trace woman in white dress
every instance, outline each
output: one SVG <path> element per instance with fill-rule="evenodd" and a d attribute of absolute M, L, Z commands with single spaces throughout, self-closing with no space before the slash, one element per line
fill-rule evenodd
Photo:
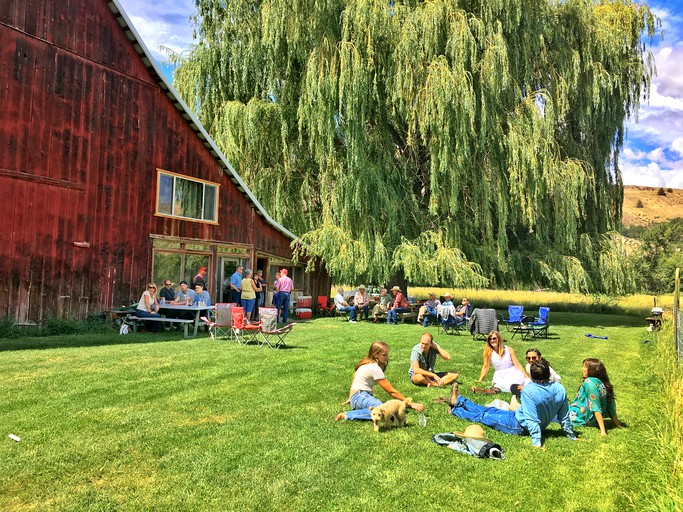
<path fill-rule="evenodd" d="M 482 382 L 488 373 L 491 365 L 495 368 L 491 388 L 483 388 L 473 387 L 471 390 L 476 393 L 495 394 L 501 391 L 510 392 L 511 385 L 523 385 L 531 381 L 528 374 L 519 362 L 513 348 L 504 345 L 502 337 L 498 331 L 491 331 L 488 335 L 486 341 L 486 345 L 483 352 L 483 366 L 479 377 L 478 382 Z"/>

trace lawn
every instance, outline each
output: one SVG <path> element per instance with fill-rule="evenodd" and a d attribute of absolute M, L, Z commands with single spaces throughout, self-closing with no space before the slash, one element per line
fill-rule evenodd
<path fill-rule="evenodd" d="M 545 452 L 532 447 L 528 437 L 507 436 L 486 428 L 489 437 L 507 450 L 507 461 L 476 460 L 431 443 L 433 433 L 465 429 L 467 422 L 446 415 L 445 407 L 431 402 L 445 390 L 415 388 L 407 379 L 408 355 L 424 329 L 416 325 L 351 324 L 330 318 L 301 323 L 290 336 L 288 349 L 270 350 L 201 338 L 186 340 L 176 333 L 83 336 L 0 340 L 0 510 L 418 510 L 618 510 L 647 507 L 645 491 L 652 491 L 650 475 L 657 470 L 658 457 L 652 442 L 654 417 L 661 408 L 661 389 L 649 369 L 655 343 L 640 317 L 552 312 L 551 338 L 530 343 L 515 339 L 508 343 L 522 355 L 529 346 L 538 346 L 559 374 L 572 397 L 580 383 L 582 359 L 597 356 L 605 361 L 615 388 L 619 416 L 628 428 L 610 429 L 604 439 L 596 428 L 579 429 L 583 442 L 569 442 L 554 423 L 545 434 Z M 397 389 L 427 405 L 428 426 L 419 428 L 415 412 L 408 415 L 408 428 L 376 433 L 368 422 L 333 422 L 347 396 L 354 366 L 375 339 L 385 340 L 391 348 L 387 377 Z M 479 375 L 483 343 L 468 336 L 435 336 L 454 356 L 450 363 L 439 362 L 437 369 L 457 369 L 465 391 Z M 586 333 L 609 336 L 608 341 L 585 338 Z M 483 404 L 491 398 L 464 394 Z M 21 437 L 19 444 L 8 439 L 9 432 Z"/>

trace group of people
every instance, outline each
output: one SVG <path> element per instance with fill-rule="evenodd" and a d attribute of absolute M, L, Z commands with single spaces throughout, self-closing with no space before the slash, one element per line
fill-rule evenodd
<path fill-rule="evenodd" d="M 156 284 L 152 282 L 148 283 L 146 289 L 142 294 L 137 304 L 135 313 L 137 317 L 144 319 L 147 318 L 161 318 L 159 311 L 159 298 L 166 303 L 177 305 L 190 305 L 211 307 L 211 301 L 209 293 L 205 290 L 203 281 L 195 281 L 194 290 L 190 289 L 187 282 L 183 280 L 180 283 L 180 289 L 176 291 L 172 286 L 172 282 L 167 279 L 164 283 L 164 287 L 157 297 L 157 288 Z M 194 318 L 194 314 L 188 312 L 176 311 L 167 311 L 166 316 L 174 318 Z M 145 325 L 146 330 L 154 333 L 159 332 L 162 326 L 161 322 L 147 322 Z"/>
<path fill-rule="evenodd" d="M 234 303 L 244 308 L 244 316 L 247 321 L 257 321 L 259 316 L 258 308 L 265 306 L 265 300 L 267 284 L 263 276 L 263 270 L 258 269 L 252 277 L 252 270 L 244 270 L 243 266 L 238 265 L 231 277 L 223 282 L 223 301 Z M 276 273 L 273 285 L 273 296 L 272 303 L 278 310 L 278 320 L 287 323 L 291 294 L 294 284 L 292 280 L 288 275 L 288 270 L 283 268 Z"/>
<path fill-rule="evenodd" d="M 513 349 L 505 344 L 499 332 L 493 331 L 488 335 L 483 354 L 483 363 L 479 378 L 480 383 L 487 375 L 492 365 L 494 369 L 492 388 L 471 388 L 475 392 L 497 393 L 503 391 L 512 393 L 516 404 L 507 409 L 484 406 L 473 402 L 459 393 L 458 373 L 453 371 L 435 372 L 437 356 L 447 361 L 451 359 L 449 352 L 437 344 L 430 333 L 423 333 L 419 343 L 412 348 L 408 373 L 412 383 L 419 386 L 436 387 L 451 385 L 450 397 L 435 399 L 447 403 L 449 414 L 469 421 L 483 424 L 507 434 L 530 435 L 533 446 L 542 447 L 542 431 L 553 421 L 559 421 L 568 439 L 576 440 L 576 436 L 573 430 L 574 426 L 594 426 L 599 428 L 602 435 L 606 435 L 605 418 L 611 418 L 615 428 L 622 426 L 617 416 L 614 390 L 604 364 L 599 359 L 589 358 L 583 360 L 583 380 L 574 399 L 568 403 L 566 390 L 560 382 L 561 378 L 535 348 L 526 351 L 526 368 L 520 364 Z M 383 341 L 374 341 L 367 354 L 356 366 L 348 402 L 352 410 L 337 414 L 336 420 L 370 420 L 370 407 L 377 407 L 383 403 L 374 396 L 374 388 L 377 384 L 394 399 L 405 400 L 405 396 L 392 386 L 385 374 L 389 358 L 389 348 Z M 422 413 L 426 406 L 414 401 L 407 406 Z"/>

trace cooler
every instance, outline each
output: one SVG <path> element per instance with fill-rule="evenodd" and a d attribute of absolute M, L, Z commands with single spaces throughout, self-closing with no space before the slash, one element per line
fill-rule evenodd
<path fill-rule="evenodd" d="M 295 311 L 295 316 L 300 319 L 308 319 L 312 318 L 312 309 L 310 308 L 296 308 Z"/>
<path fill-rule="evenodd" d="M 303 295 L 298 297 L 297 302 L 297 307 L 300 308 L 312 308 L 313 304 L 313 300 L 312 296 L 305 296 Z"/>

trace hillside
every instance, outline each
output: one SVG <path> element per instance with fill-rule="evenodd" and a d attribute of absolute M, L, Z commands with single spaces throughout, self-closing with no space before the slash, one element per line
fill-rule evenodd
<path fill-rule="evenodd" d="M 668 221 L 675 218 L 683 217 L 683 190 L 675 189 L 671 192 L 667 191 L 665 196 L 658 195 L 658 188 L 639 186 L 625 186 L 624 191 L 623 214 L 623 226 L 643 226 L 655 223 Z M 636 208 L 639 199 L 642 202 L 643 208 Z"/>

